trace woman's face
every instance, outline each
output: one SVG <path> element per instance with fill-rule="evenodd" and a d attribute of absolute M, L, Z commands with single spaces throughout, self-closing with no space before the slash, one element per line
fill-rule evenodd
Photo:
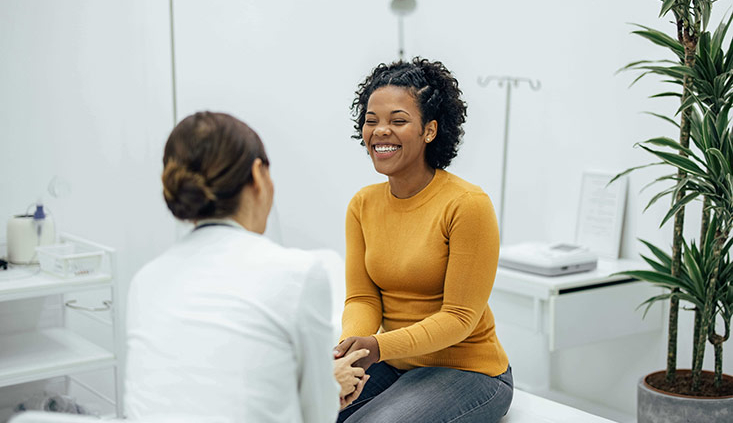
<path fill-rule="evenodd" d="M 425 158 L 426 142 L 430 142 L 432 135 L 424 131 L 421 114 L 415 99 L 407 89 L 394 86 L 386 86 L 378 89 L 372 93 L 368 101 L 364 124 L 362 128 L 362 135 L 376 171 L 388 176 L 397 177 L 424 170 L 428 167 Z"/>

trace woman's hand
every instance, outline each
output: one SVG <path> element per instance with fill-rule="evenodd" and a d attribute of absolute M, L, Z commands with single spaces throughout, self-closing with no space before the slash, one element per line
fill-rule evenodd
<path fill-rule="evenodd" d="M 353 366 L 360 367 L 366 371 L 371 365 L 379 361 L 380 355 L 378 342 L 374 336 L 370 336 L 366 337 L 349 337 L 345 339 L 338 345 L 334 348 L 334 357 L 338 359 L 339 358 L 361 349 L 367 349 L 369 354 L 353 363 Z"/>
<path fill-rule="evenodd" d="M 334 376 L 341 388 L 339 396 L 342 399 L 356 390 L 358 384 L 365 374 L 364 368 L 351 366 L 358 360 L 369 355 L 369 351 L 365 349 L 361 349 L 352 352 L 341 358 L 336 359 L 333 364 L 333 368 Z"/>

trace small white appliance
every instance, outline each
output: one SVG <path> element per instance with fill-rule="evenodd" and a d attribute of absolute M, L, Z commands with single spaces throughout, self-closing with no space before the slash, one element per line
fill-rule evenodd
<path fill-rule="evenodd" d="M 38 258 L 36 252 L 36 247 L 40 246 L 53 244 L 55 241 L 55 231 L 53 219 L 50 219 L 44 211 L 42 204 L 38 204 L 34 213 L 13 216 L 8 222 L 7 227 L 7 257 L 9 262 L 13 264 L 38 264 Z"/>
<path fill-rule="evenodd" d="M 499 265 L 506 268 L 548 276 L 556 276 L 593 270 L 597 267 L 597 255 L 582 246 L 563 243 L 548 243 L 528 242 L 504 247 L 500 249 Z"/>

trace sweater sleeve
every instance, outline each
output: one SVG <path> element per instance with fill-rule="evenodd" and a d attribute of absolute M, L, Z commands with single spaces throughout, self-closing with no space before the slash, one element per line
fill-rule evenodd
<path fill-rule="evenodd" d="M 346 289 L 345 305 L 342 320 L 342 333 L 339 341 L 351 336 L 367 336 L 374 335 L 379 330 L 382 320 L 382 302 L 380 290 L 371 279 L 368 274 L 365 263 L 366 246 L 360 220 L 361 200 L 358 194 L 351 201 L 348 207 L 345 226 L 346 244 L 345 271 Z"/>
<path fill-rule="evenodd" d="M 473 331 L 487 306 L 488 299 L 494 282 L 499 254 L 499 233 L 495 214 L 488 196 L 483 193 L 466 193 L 460 197 L 447 209 L 445 223 L 449 238 L 449 255 L 444 285 L 443 300 L 440 310 L 436 313 L 409 326 L 376 335 L 380 350 L 380 360 L 397 359 L 427 354 L 447 348 L 464 340 Z"/>

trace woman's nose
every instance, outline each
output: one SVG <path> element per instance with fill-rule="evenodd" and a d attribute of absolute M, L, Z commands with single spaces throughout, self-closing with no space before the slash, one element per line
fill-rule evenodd
<path fill-rule="evenodd" d="M 379 137 L 386 136 L 390 135 L 391 131 L 389 127 L 380 125 L 376 127 L 373 134 Z"/>

